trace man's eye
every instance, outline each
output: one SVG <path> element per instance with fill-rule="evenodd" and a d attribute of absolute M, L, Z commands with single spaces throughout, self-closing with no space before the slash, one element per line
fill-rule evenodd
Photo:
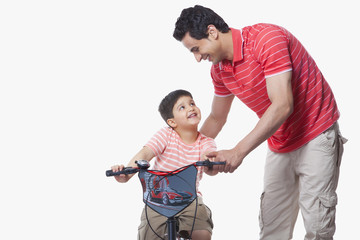
<path fill-rule="evenodd" d="M 193 53 L 195 53 L 199 52 L 199 48 L 195 48 L 191 49 L 192 54 Z"/>

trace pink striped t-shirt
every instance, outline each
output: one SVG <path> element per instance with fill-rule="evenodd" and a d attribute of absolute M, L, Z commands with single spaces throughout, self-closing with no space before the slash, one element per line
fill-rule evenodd
<path fill-rule="evenodd" d="M 197 140 L 192 144 L 188 144 L 184 143 L 176 131 L 169 127 L 164 127 L 157 132 L 146 144 L 145 146 L 149 147 L 154 153 L 156 157 L 153 167 L 154 170 L 168 171 L 172 171 L 189 164 L 202 160 L 201 156 L 206 152 L 216 151 L 216 145 L 214 139 L 205 136 L 199 132 Z M 198 170 L 196 183 L 197 189 L 198 189 L 200 181 L 203 175 L 203 167 L 197 167 Z M 198 190 L 197 194 L 201 194 Z"/>
<path fill-rule="evenodd" d="M 224 96 L 235 95 L 261 118 L 271 103 L 267 93 L 266 78 L 292 70 L 292 89 L 294 101 L 294 111 L 282 125 L 268 140 L 269 148 L 273 151 L 282 153 L 292 151 L 302 146 L 330 127 L 340 116 L 333 93 L 313 59 L 302 45 L 290 32 L 279 26 L 268 24 L 256 24 L 239 30 L 231 28 L 233 41 L 233 65 L 227 59 L 212 67 L 211 72 L 216 96 Z"/>

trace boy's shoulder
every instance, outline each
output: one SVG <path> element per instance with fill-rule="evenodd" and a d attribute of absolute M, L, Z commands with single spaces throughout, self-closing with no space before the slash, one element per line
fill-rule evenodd
<path fill-rule="evenodd" d="M 162 135 L 162 136 L 170 141 L 182 141 L 182 140 L 179 134 L 172 128 L 168 126 L 164 126 L 166 127 L 162 127 L 158 132 L 158 134 Z M 215 140 L 214 139 L 203 134 L 198 131 L 197 130 L 198 136 L 196 142 L 200 143 L 207 142 L 215 142 Z"/>
<path fill-rule="evenodd" d="M 154 136 L 160 137 L 164 139 L 171 139 L 177 136 L 178 135 L 175 130 L 168 126 L 163 126 L 165 127 L 160 128 Z"/>
<path fill-rule="evenodd" d="M 208 140 L 215 141 L 214 138 L 209 137 L 199 132 L 198 132 L 200 136 L 200 139 L 203 140 Z"/>
<path fill-rule="evenodd" d="M 172 128 L 168 126 L 165 126 L 161 128 L 161 130 L 160 128 L 158 132 L 162 132 L 170 134 L 174 132 L 175 132 L 173 128 L 172 130 Z"/>

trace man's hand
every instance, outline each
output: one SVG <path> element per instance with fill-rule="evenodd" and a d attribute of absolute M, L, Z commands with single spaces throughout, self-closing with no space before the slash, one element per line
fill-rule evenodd
<path fill-rule="evenodd" d="M 217 175 L 219 172 L 217 168 L 214 166 L 218 166 L 217 165 L 213 165 L 210 167 L 206 166 L 204 167 L 204 171 L 207 175 L 212 176 Z M 209 158 L 205 156 L 209 153 L 211 152 L 208 152 L 203 155 L 203 157 L 204 157 L 202 161 L 210 160 L 208 161 L 213 162 L 215 161 L 215 158 Z"/>
<path fill-rule="evenodd" d="M 213 161 L 227 162 L 226 163 L 226 165 L 219 165 L 213 166 L 217 171 L 222 172 L 228 173 L 233 173 L 241 164 L 243 160 L 243 157 L 239 157 L 235 149 L 230 149 L 232 150 L 223 150 L 215 152 L 212 152 L 206 155 L 209 158 L 215 159 Z"/>

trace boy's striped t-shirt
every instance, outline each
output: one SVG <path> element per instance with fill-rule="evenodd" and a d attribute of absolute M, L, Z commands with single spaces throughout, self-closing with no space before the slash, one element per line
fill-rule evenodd
<path fill-rule="evenodd" d="M 204 160 L 203 155 L 206 153 L 216 150 L 216 145 L 214 139 L 207 137 L 200 133 L 198 133 L 198 137 L 196 141 L 192 144 L 187 144 L 182 141 L 180 137 L 176 131 L 169 127 L 164 127 L 157 132 L 146 144 L 145 146 L 149 147 L 154 153 L 156 157 L 153 167 L 154 170 L 168 171 L 172 171 L 184 166 L 191 164 L 198 161 Z M 203 175 L 203 167 L 197 167 L 198 170 L 196 184 L 198 190 L 200 180 Z M 201 195 L 200 191 L 197 193 Z"/>

